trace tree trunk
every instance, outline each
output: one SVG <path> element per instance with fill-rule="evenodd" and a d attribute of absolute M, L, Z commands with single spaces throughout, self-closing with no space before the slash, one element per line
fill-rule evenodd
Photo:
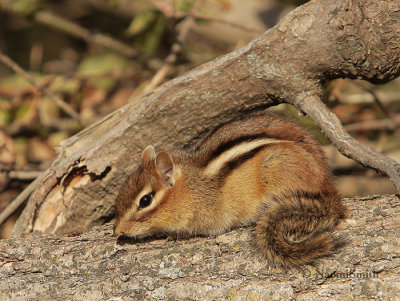
<path fill-rule="evenodd" d="M 400 296 L 400 241 L 399 237 L 400 223 L 400 200 L 398 196 L 387 196 L 345 200 L 350 212 L 348 218 L 340 224 L 334 235 L 339 243 L 335 254 L 316 260 L 313 264 L 294 269 L 287 270 L 269 265 L 253 246 L 252 228 L 241 228 L 213 238 L 195 238 L 174 241 L 150 240 L 139 242 L 118 240 L 112 233 L 111 225 L 100 226 L 77 236 L 55 238 L 45 237 L 17 238 L 0 241 L 0 300 L 196 300 L 369 300 L 373 299 L 394 300 Z"/>
<path fill-rule="evenodd" d="M 244 47 L 210 62 L 160 87 L 143 97 L 118 110 L 64 142 L 59 149 L 59 155 L 51 168 L 18 198 L 21 203 L 32 191 L 25 209 L 14 228 L 14 235 L 18 236 L 30 234 L 36 231 L 51 233 L 65 233 L 86 228 L 110 220 L 114 214 L 114 202 L 121 185 L 136 167 L 138 156 L 147 145 L 154 144 L 158 150 L 184 146 L 191 143 L 207 130 L 228 118 L 243 114 L 247 110 L 272 106 L 284 101 L 290 103 L 311 116 L 341 152 L 363 164 L 387 174 L 400 191 L 400 165 L 395 162 L 357 143 L 345 132 L 339 121 L 320 100 L 322 84 L 329 80 L 341 77 L 358 78 L 374 82 L 387 82 L 400 74 L 400 0 L 314 0 L 291 12 L 274 27 Z"/>

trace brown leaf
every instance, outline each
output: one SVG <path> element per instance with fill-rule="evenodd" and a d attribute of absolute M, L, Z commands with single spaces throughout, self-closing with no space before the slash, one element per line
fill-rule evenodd
<path fill-rule="evenodd" d="M 11 138 L 2 131 L 0 131 L 0 164 L 5 164 L 9 165 L 14 163 L 16 159 L 16 151 L 13 139 Z"/>

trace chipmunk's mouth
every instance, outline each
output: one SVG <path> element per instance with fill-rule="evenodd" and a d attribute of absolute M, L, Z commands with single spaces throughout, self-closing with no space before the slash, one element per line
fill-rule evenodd
<path fill-rule="evenodd" d="M 148 227 L 145 227 L 137 225 L 131 225 L 133 224 L 127 222 L 123 222 L 123 223 L 116 224 L 114 227 L 114 233 L 116 236 L 133 238 L 137 239 L 141 239 L 152 235 L 153 234 Z"/>

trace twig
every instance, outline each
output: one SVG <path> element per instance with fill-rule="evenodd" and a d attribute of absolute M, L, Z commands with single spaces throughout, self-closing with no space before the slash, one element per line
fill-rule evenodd
<path fill-rule="evenodd" d="M 70 105 L 66 103 L 59 97 L 47 89 L 30 75 L 30 74 L 23 69 L 16 63 L 9 58 L 9 57 L 5 55 L 0 51 L 0 61 L 2 62 L 11 69 L 22 76 L 36 88 L 45 95 L 49 97 L 57 106 L 67 114 L 79 122 L 84 125 L 79 115 Z"/>
<path fill-rule="evenodd" d="M 173 18 L 185 18 L 180 24 L 179 35 L 178 33 L 177 41 L 172 45 L 170 53 L 164 61 L 164 65 L 162 67 L 153 77 L 150 83 L 146 86 L 141 94 L 143 95 L 149 92 L 159 85 L 163 80 L 171 69 L 172 66 L 176 61 L 178 53 L 181 52 L 183 42 L 185 41 L 191 27 L 194 22 L 194 19 L 200 19 L 213 21 L 226 24 L 243 30 L 250 31 L 260 34 L 262 31 L 248 26 L 229 21 L 212 16 L 202 14 L 197 12 L 201 2 L 200 0 L 197 0 L 194 5 L 191 12 L 187 13 L 172 13 L 164 8 L 165 7 L 156 3 L 153 3 L 156 7 L 168 17 Z"/>
<path fill-rule="evenodd" d="M 356 94 L 352 94 L 344 95 L 343 94 L 341 98 L 338 98 L 339 103 L 341 104 L 360 105 L 364 105 L 374 103 L 374 98 L 371 94 L 367 93 L 358 93 Z M 386 105 L 387 104 L 391 103 L 398 102 L 400 101 L 399 93 L 397 92 L 385 92 L 381 94 L 381 102 Z"/>
<path fill-rule="evenodd" d="M 114 39 L 103 34 L 93 34 L 88 30 L 75 23 L 68 20 L 62 18 L 58 16 L 53 13 L 44 11 L 40 11 L 34 14 L 34 19 L 38 22 L 61 31 L 72 36 L 85 40 L 86 42 L 100 45 L 103 47 L 113 50 L 126 56 L 131 57 L 137 56 L 138 52 L 137 50 L 121 42 Z"/>
<path fill-rule="evenodd" d="M 187 13 L 179 12 L 173 12 L 169 5 L 165 5 L 165 2 L 160 2 L 152 1 L 152 4 L 157 7 L 157 9 L 161 11 L 166 17 L 171 18 L 177 19 L 182 18 L 186 18 L 190 17 L 194 19 L 198 19 L 216 22 L 221 23 L 246 31 L 253 32 L 259 34 L 263 33 L 263 31 L 246 25 L 231 21 L 214 16 L 204 14 L 197 12 L 199 5 L 194 5 L 192 11 Z"/>
<path fill-rule="evenodd" d="M 358 86 L 366 91 L 373 96 L 374 101 L 385 115 L 385 116 L 390 118 L 391 117 L 391 113 L 388 111 L 386 109 L 383 105 L 383 104 L 380 98 L 374 90 L 374 89 L 371 88 L 370 85 L 364 82 L 359 81 L 355 80 L 356 81 L 352 81 L 352 83 Z"/>
<path fill-rule="evenodd" d="M 32 182 L 14 199 L 0 214 L 0 225 L 5 221 L 6 221 L 9 216 L 22 204 L 37 187 L 38 183 L 44 179 L 48 174 L 48 173 L 49 172 L 45 171 Z"/>
<path fill-rule="evenodd" d="M 89 43 L 97 44 L 101 46 L 115 51 L 129 57 L 133 57 L 138 55 L 138 51 L 130 46 L 123 43 L 114 39 L 103 34 L 93 34 L 88 30 L 73 22 L 64 19 L 60 17 L 53 13 L 46 11 L 39 11 L 33 13 L 33 19 L 38 22 L 50 27 L 57 29 L 65 33 L 75 37 L 80 38 L 84 40 Z M 0 0 L 0 5 L 3 10 L 11 12 L 18 14 L 20 12 L 15 8 L 16 4 L 9 0 Z"/>
<path fill-rule="evenodd" d="M 320 127 L 330 140 L 335 147 L 344 155 L 352 159 L 365 166 L 369 167 L 387 174 L 400 193 L 400 164 L 394 160 L 383 155 L 366 146 L 362 145 L 348 134 L 343 127 L 340 121 L 326 106 L 317 96 L 308 96 L 306 97 L 299 97 L 293 104 L 304 112 L 308 114 L 313 121 Z"/>
<path fill-rule="evenodd" d="M 223 19 L 213 16 L 203 14 L 195 12 L 190 12 L 186 14 L 184 13 L 177 13 L 171 16 L 174 18 L 191 17 L 196 19 L 200 19 L 210 21 L 212 21 L 224 24 L 240 29 L 244 31 L 253 32 L 258 34 L 262 34 L 263 32 L 264 31 L 246 25 Z"/>
<path fill-rule="evenodd" d="M 347 131 L 352 132 L 356 131 L 361 132 L 375 130 L 393 130 L 400 126 L 400 115 L 396 115 L 391 119 L 385 119 L 368 121 L 360 122 L 349 124 L 344 127 Z"/>
<path fill-rule="evenodd" d="M 42 174 L 44 172 L 42 171 L 38 171 L 32 170 L 28 171 L 20 170 L 14 170 L 10 171 L 7 171 L 8 177 L 13 179 L 24 180 L 32 180 L 36 178 Z"/>
<path fill-rule="evenodd" d="M 387 176 L 382 173 L 375 173 L 375 172 L 368 168 L 362 166 L 353 162 L 353 164 L 349 166 L 341 167 L 337 167 L 332 169 L 333 174 L 337 177 L 344 176 L 350 176 L 354 175 L 361 176 L 379 178 L 387 178 L 385 177 Z M 372 175 L 370 172 L 372 171 Z"/>
<path fill-rule="evenodd" d="M 172 46 L 169 54 L 166 58 L 162 67 L 153 77 L 150 83 L 143 90 L 142 94 L 145 94 L 149 92 L 159 85 L 163 80 L 171 69 L 172 66 L 176 61 L 178 55 L 182 49 L 182 45 L 185 40 L 194 21 L 194 18 L 188 15 L 184 19 L 180 24 L 179 33 L 177 37 L 176 41 Z M 192 11 L 197 10 L 202 0 L 197 0 L 194 5 Z"/>

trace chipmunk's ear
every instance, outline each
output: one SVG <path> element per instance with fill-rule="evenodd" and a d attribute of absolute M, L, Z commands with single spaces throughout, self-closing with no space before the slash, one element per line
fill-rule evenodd
<path fill-rule="evenodd" d="M 144 165 L 146 165 L 151 161 L 155 160 L 156 156 L 155 149 L 152 145 L 148 145 L 144 150 L 141 157 L 142 163 Z"/>
<path fill-rule="evenodd" d="M 169 153 L 165 152 L 159 152 L 156 158 L 156 166 L 159 171 L 164 175 L 166 176 L 169 181 L 171 177 L 174 169 L 174 164 L 172 158 Z"/>

